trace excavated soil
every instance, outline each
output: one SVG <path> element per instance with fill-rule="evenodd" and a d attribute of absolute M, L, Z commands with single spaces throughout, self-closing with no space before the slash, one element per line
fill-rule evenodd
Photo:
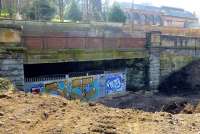
<path fill-rule="evenodd" d="M 70 101 L 60 97 L 55 97 L 44 95 L 36 95 L 21 93 L 8 93 L 0 95 L 0 133 L 3 134 L 196 134 L 200 133 L 200 114 L 196 113 L 190 114 L 178 114 L 174 115 L 169 113 L 159 112 L 153 113 L 130 109 L 125 109 L 111 108 L 95 103 L 85 103 L 78 101 Z"/>
<path fill-rule="evenodd" d="M 190 113 L 194 113 L 198 111 L 200 111 L 200 103 L 198 106 L 198 104 L 200 100 L 200 93 L 196 94 L 197 95 L 177 96 L 167 96 L 159 94 L 153 94 L 150 92 L 124 92 L 126 93 L 122 93 L 110 95 L 99 99 L 95 101 L 106 106 L 114 108 L 127 109 L 136 109 L 141 110 L 147 112 L 167 112 L 172 114 L 185 113 L 189 114 Z"/>

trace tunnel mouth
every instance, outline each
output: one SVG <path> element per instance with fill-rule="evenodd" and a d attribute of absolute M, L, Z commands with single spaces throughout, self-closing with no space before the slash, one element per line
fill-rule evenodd
<path fill-rule="evenodd" d="M 127 91 L 135 91 L 147 86 L 148 84 L 148 80 L 146 76 L 148 70 L 146 60 L 143 58 L 137 58 L 139 59 L 133 58 L 135 59 L 116 59 L 106 60 L 88 61 L 68 62 L 54 63 L 34 64 L 24 64 L 24 69 L 25 83 L 28 82 L 37 80 L 37 79 L 41 80 L 46 79 L 54 80 L 57 78 L 61 79 L 65 79 L 67 74 L 68 79 L 69 78 L 87 76 L 99 75 L 109 73 L 115 73 L 122 72 L 126 73 L 126 78 L 127 82 L 126 85 Z M 136 84 L 135 79 L 137 80 L 139 87 Z"/>
<path fill-rule="evenodd" d="M 105 71 L 115 71 L 124 69 L 126 67 L 126 63 L 125 62 L 130 59 L 126 59 L 120 60 L 122 59 L 117 59 L 115 60 L 106 60 L 92 61 L 88 61 L 70 62 L 53 63 L 37 64 L 24 64 L 24 66 L 25 78 L 29 78 L 45 76 L 58 75 L 64 75 L 68 74 L 70 78 L 71 77 L 81 76 L 90 75 L 100 74 L 103 73 Z"/>

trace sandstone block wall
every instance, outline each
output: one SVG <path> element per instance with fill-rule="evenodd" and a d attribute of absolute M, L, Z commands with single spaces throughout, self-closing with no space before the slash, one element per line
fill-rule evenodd
<path fill-rule="evenodd" d="M 19 88 L 23 88 L 24 82 L 24 71 L 23 67 L 24 61 L 24 50 L 21 43 L 21 30 L 19 26 L 11 25 L 2 25 L 1 23 L 0 28 L 0 77 L 6 78 L 10 80 Z"/>

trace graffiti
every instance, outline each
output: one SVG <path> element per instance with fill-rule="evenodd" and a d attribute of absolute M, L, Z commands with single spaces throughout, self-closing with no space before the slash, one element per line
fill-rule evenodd
<path fill-rule="evenodd" d="M 124 78 L 123 74 L 109 74 L 108 76 L 107 74 L 106 80 L 105 87 L 106 85 L 105 89 L 106 87 L 106 93 L 109 94 L 119 92 L 123 92 L 121 91 L 125 90 L 125 76 Z"/>
<path fill-rule="evenodd" d="M 50 83 L 46 83 L 45 85 L 45 89 L 50 90 L 57 90 L 58 87 L 57 82 L 54 82 Z"/>
<path fill-rule="evenodd" d="M 97 93 L 98 89 L 98 83 L 97 79 L 95 79 L 92 77 L 79 77 L 81 78 L 76 78 L 72 80 L 72 86 L 71 93 L 71 97 L 77 99 L 84 99 L 88 100 L 96 97 L 94 96 L 97 96 L 98 92 Z"/>
<path fill-rule="evenodd" d="M 122 86 L 121 82 L 122 84 L 122 78 L 119 76 L 115 76 L 117 77 L 113 77 L 107 80 L 106 85 L 108 89 L 112 90 L 116 89 L 120 89 Z"/>
<path fill-rule="evenodd" d="M 34 94 L 38 94 L 42 92 L 44 87 L 45 86 L 41 83 L 39 84 L 33 84 L 31 88 L 30 92 Z"/>
<path fill-rule="evenodd" d="M 45 92 L 46 93 L 57 96 L 61 95 L 59 96 L 67 97 L 67 81 L 66 80 L 64 81 L 52 82 L 46 83 L 44 84 Z"/>
<path fill-rule="evenodd" d="M 76 77 L 70 78 L 66 77 L 66 79 L 54 81 L 44 81 L 37 83 L 39 84 L 33 83 L 27 83 L 26 87 L 28 92 L 30 91 L 35 94 L 41 93 L 45 93 L 56 96 L 62 96 L 66 98 L 74 99 L 87 100 L 93 100 L 99 97 L 103 97 L 109 94 L 125 91 L 126 87 L 126 77 L 125 73 L 111 73 L 109 74 L 105 74 L 89 76 L 80 77 Z"/>

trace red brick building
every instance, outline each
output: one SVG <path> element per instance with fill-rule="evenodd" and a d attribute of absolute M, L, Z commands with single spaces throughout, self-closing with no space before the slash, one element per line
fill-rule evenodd
<path fill-rule="evenodd" d="M 164 7 L 166 6 L 161 7 L 157 7 L 148 5 L 145 5 L 135 4 L 133 9 L 132 7 L 132 4 L 130 3 L 120 3 L 122 9 L 123 9 L 127 16 L 127 23 L 132 23 L 134 20 L 134 24 L 149 25 L 170 26 L 168 27 L 186 27 L 191 24 L 196 23 L 198 23 L 198 18 L 192 13 L 183 9 L 170 7 Z"/>

